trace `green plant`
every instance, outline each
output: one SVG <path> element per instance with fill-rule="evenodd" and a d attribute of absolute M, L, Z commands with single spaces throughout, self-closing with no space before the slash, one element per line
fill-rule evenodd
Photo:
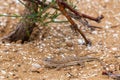
<path fill-rule="evenodd" d="M 25 0 L 21 1 L 21 0 L 18 1 L 25 6 L 25 11 L 24 15 L 20 16 L 14 15 L 14 17 L 22 17 L 22 22 L 21 20 L 19 24 L 18 23 L 18 27 L 20 27 L 16 29 L 16 31 L 14 31 L 14 34 L 12 32 L 8 37 L 9 39 L 9 37 L 13 39 L 10 41 L 14 41 L 14 39 L 17 38 L 15 41 L 16 41 L 21 38 L 18 38 L 20 37 L 14 36 L 15 34 L 16 36 L 16 33 L 20 34 L 20 32 L 24 31 L 23 36 L 21 36 L 21 37 L 24 43 L 24 40 L 28 40 L 32 32 L 34 27 L 35 23 L 39 23 L 42 26 L 48 26 L 49 23 L 55 23 L 66 22 L 70 22 L 71 24 L 72 29 L 76 32 L 80 33 L 81 35 L 84 39 L 86 43 L 86 45 L 91 44 L 91 43 L 86 37 L 82 31 L 82 30 L 79 29 L 78 26 L 72 18 L 76 19 L 77 20 L 84 26 L 86 26 L 92 29 L 97 27 L 89 25 L 88 20 L 87 22 L 86 18 L 97 22 L 99 23 L 103 17 L 102 15 L 97 17 L 97 18 L 92 17 L 88 15 L 78 12 L 75 8 L 76 6 L 75 7 L 72 3 L 68 3 L 67 0 L 51 0 L 51 2 L 49 3 L 47 3 L 47 0 L 41 0 L 43 1 L 37 0 Z M 67 19 L 67 21 L 62 21 L 64 20 L 58 21 L 56 21 L 57 17 L 61 15 L 61 14 L 65 16 Z M 8 15 L 0 15 L 3 16 L 7 16 L 8 18 Z M 52 12 L 48 11 L 51 9 L 52 9 Z M 29 33 L 29 37 L 27 34 L 26 36 L 26 31 L 28 35 Z M 22 25 L 20 26 L 19 26 L 20 23 Z M 10 14 L 9 17 L 11 16 L 12 17 Z M 24 1 L 25 1 L 25 3 L 23 2 Z M 17 30 L 18 29 L 20 30 Z"/>

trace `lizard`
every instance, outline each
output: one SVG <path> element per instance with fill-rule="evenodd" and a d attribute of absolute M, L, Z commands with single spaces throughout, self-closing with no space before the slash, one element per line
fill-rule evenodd
<path fill-rule="evenodd" d="M 55 60 L 51 58 L 45 58 L 42 60 L 44 65 L 44 67 L 51 68 L 56 68 L 58 71 L 61 67 L 62 68 L 69 66 L 79 65 L 83 67 L 86 66 L 84 64 L 85 62 L 96 61 L 100 62 L 100 63 L 103 67 L 103 62 L 99 59 L 94 57 L 84 56 L 79 57 L 75 56 L 69 56 L 69 57 L 59 60 Z"/>

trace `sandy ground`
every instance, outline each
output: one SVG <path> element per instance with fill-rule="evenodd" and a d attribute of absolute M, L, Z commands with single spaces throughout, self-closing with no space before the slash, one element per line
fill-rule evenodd
<path fill-rule="evenodd" d="M 113 71 L 118 74 L 120 74 L 120 29 L 120 4 L 119 6 L 120 0 L 73 0 L 73 1 L 76 5 L 79 12 L 85 13 L 90 15 L 96 17 L 101 14 L 105 16 L 105 17 L 100 24 L 99 22 L 99 24 L 89 20 L 90 24 L 101 27 L 103 29 L 95 29 L 95 31 L 90 31 L 89 29 L 82 27 L 82 29 L 84 32 L 87 38 L 92 42 L 92 46 L 86 46 L 81 44 L 81 41 L 83 41 L 83 39 L 80 35 L 76 36 L 71 29 L 70 30 L 69 24 L 50 24 L 46 31 L 44 40 L 41 40 L 41 37 L 38 36 L 38 38 L 29 42 L 23 43 L 25 44 L 20 44 L 19 42 L 15 43 L 4 43 L 0 42 L 0 80 L 113 80 L 113 79 L 107 76 L 103 75 L 102 74 L 103 69 L 99 62 L 95 61 L 91 62 L 86 62 L 84 67 L 78 66 L 72 66 L 63 68 L 59 70 L 46 68 L 43 67 L 42 59 L 45 57 L 53 57 L 57 59 L 58 58 L 70 55 L 83 56 L 87 55 L 101 59 L 107 66 L 107 70 L 109 70 Z M 0 0 L 0 14 L 12 14 L 16 13 L 17 14 L 21 14 L 23 9 L 24 9 L 22 5 L 20 4 L 15 2 L 15 0 Z M 19 20 L 19 18 L 11 17 L 0 17 L 0 37 L 6 35 L 15 28 L 15 26 Z M 41 35 L 45 32 L 39 32 L 39 35 Z M 112 27 L 112 26 L 116 26 L 117 27 Z"/>

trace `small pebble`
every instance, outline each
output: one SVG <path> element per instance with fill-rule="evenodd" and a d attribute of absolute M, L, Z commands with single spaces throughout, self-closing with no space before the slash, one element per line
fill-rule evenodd
<path fill-rule="evenodd" d="M 105 28 L 107 29 L 111 27 L 112 26 L 106 25 Z"/>
<path fill-rule="evenodd" d="M 2 70 L 1 71 L 2 74 L 6 74 L 6 71 Z"/>
<path fill-rule="evenodd" d="M 118 34 L 113 34 L 114 39 L 115 38 L 119 38 Z"/>
<path fill-rule="evenodd" d="M 82 39 L 78 39 L 78 44 L 81 45 L 85 44 L 85 41 Z"/>
<path fill-rule="evenodd" d="M 98 34 L 98 32 L 96 31 L 92 31 L 92 34 Z"/>
<path fill-rule="evenodd" d="M 30 70 L 31 72 L 35 72 L 40 73 L 43 68 L 41 67 L 42 66 L 36 63 L 35 63 L 33 64 L 32 65 L 32 66 Z"/>
<path fill-rule="evenodd" d="M 66 44 L 66 46 L 70 47 L 74 46 L 73 45 L 72 41 L 67 41 Z"/>
<path fill-rule="evenodd" d="M 32 66 L 36 68 L 41 68 L 41 65 L 36 63 L 33 63 Z"/>
<path fill-rule="evenodd" d="M 117 51 L 118 49 L 115 47 L 112 48 L 113 51 Z"/>

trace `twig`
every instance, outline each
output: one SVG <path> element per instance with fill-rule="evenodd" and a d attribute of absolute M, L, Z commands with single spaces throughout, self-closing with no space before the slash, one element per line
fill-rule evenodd
<path fill-rule="evenodd" d="M 107 75 L 107 76 L 112 78 L 116 80 L 120 80 L 120 74 L 116 74 L 112 72 L 114 71 L 106 71 L 101 74 L 103 75 Z"/>
<path fill-rule="evenodd" d="M 58 7 L 54 5 L 50 6 L 50 8 L 51 7 L 58 10 L 62 12 L 63 14 L 68 20 L 72 25 L 72 27 L 75 27 L 73 29 L 81 34 L 81 35 L 84 39 L 86 43 L 87 44 L 85 45 L 90 44 L 90 40 L 89 42 L 81 30 L 79 29 L 78 28 L 77 24 L 71 19 L 73 18 L 79 20 L 79 23 L 80 21 L 83 25 L 88 27 L 92 29 L 95 28 L 100 28 L 98 27 L 97 27 L 89 25 L 89 24 L 85 18 L 95 21 L 99 23 L 101 20 L 102 19 L 105 17 L 103 15 L 99 16 L 96 18 L 90 16 L 82 13 L 80 13 L 71 7 L 66 3 L 65 2 L 64 0 L 56 0 L 56 2 L 58 5 Z M 39 0 L 34 0 L 36 1 L 30 0 L 32 1 L 44 7 L 46 7 L 50 5 L 48 4 L 47 4 Z M 68 13 L 65 9 L 66 7 L 69 11 Z"/>

